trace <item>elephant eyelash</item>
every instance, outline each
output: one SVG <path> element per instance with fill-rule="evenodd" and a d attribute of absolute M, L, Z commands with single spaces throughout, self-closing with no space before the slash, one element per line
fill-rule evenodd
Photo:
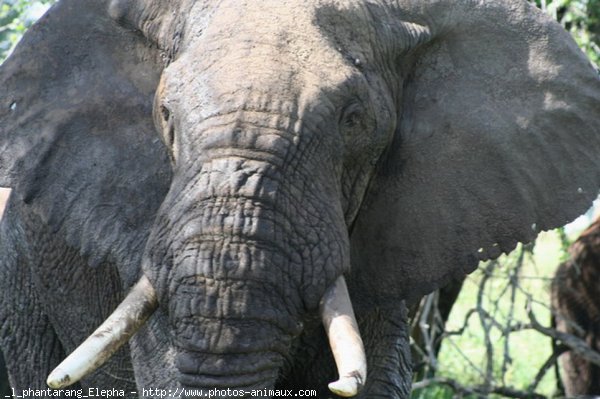
<path fill-rule="evenodd" d="M 361 119 L 361 115 L 360 112 L 354 112 L 344 117 L 343 125 L 350 128 L 352 128 L 360 124 Z"/>
<path fill-rule="evenodd" d="M 168 121 L 170 118 L 170 111 L 163 105 L 160 106 L 160 111 L 163 118 L 163 120 Z"/>
<path fill-rule="evenodd" d="M 175 139 L 175 131 L 174 126 L 169 109 L 162 104 L 160 108 L 161 115 L 163 119 L 164 126 L 166 129 L 165 136 L 167 145 L 171 148 L 173 147 Z"/>
<path fill-rule="evenodd" d="M 175 144 L 175 129 L 173 119 L 171 116 L 171 113 L 169 109 L 162 104 L 159 109 L 161 118 L 162 131 L 163 139 L 168 150 L 168 154 L 173 164 L 175 163 L 175 151 L 176 153 Z"/>
<path fill-rule="evenodd" d="M 360 125 L 362 122 L 364 111 L 363 107 L 359 103 L 355 102 L 345 107 L 341 114 L 340 122 L 340 126 L 347 128 L 353 128 Z"/>
<path fill-rule="evenodd" d="M 175 140 L 175 130 L 172 122 L 169 122 L 168 126 L 167 137 L 168 143 L 171 148 L 173 148 Z"/>

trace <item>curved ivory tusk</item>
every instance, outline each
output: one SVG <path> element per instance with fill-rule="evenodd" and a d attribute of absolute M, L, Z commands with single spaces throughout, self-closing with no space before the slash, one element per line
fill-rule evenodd
<path fill-rule="evenodd" d="M 127 296 L 103 324 L 58 366 L 49 376 L 47 380 L 48 386 L 55 389 L 60 389 L 71 385 L 95 370 L 113 355 L 146 321 L 152 314 L 158 305 L 155 291 L 148 279 L 144 275 L 133 288 Z"/>
<path fill-rule="evenodd" d="M 351 397 L 356 395 L 365 384 L 367 372 L 367 365 L 365 352 L 352 307 L 344 277 L 340 276 L 328 289 L 321 300 L 320 309 L 322 320 L 327 333 L 332 351 L 338 370 L 339 380 L 331 383 L 327 386 L 334 393 L 343 397 Z"/>

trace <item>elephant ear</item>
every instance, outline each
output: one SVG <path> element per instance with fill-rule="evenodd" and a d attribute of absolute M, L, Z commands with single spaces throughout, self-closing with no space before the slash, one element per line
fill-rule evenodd
<path fill-rule="evenodd" d="M 529 242 L 541 231 L 564 225 L 586 210 L 597 195 L 600 181 L 600 82 L 598 75 L 570 37 L 562 28 L 525 1 L 428 2 L 400 0 L 398 13 L 405 22 L 421 25 L 432 34 L 429 41 L 404 57 L 415 57 L 413 65 L 401 72 L 406 77 L 402 109 L 396 135 L 386 158 L 382 162 L 353 229 L 352 240 L 353 269 L 366 289 L 384 299 L 399 296 L 412 300 L 474 270 L 480 260 L 492 259 L 515 248 L 517 242 Z"/>
<path fill-rule="evenodd" d="M 63 237 L 94 265 L 108 259 L 120 261 L 143 248 L 148 228 L 169 184 L 170 168 L 166 152 L 155 131 L 152 121 L 152 100 L 161 69 L 158 52 L 146 43 L 140 34 L 120 28 L 108 15 L 106 1 L 62 0 L 49 10 L 41 20 L 29 30 L 10 58 L 0 68 L 0 184 L 14 188 L 16 200 L 21 200 L 59 235 Z"/>

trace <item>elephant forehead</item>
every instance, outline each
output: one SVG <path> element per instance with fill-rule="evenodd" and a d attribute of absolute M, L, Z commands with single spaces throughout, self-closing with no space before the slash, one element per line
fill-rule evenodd
<path fill-rule="evenodd" d="M 371 34 L 369 25 L 374 22 L 370 10 L 360 2 L 344 1 L 319 1 L 309 2 L 296 0 L 290 1 L 264 1 L 258 2 L 222 1 L 208 12 L 205 4 L 199 2 L 193 6 L 189 14 L 184 35 L 184 46 L 192 46 L 195 40 L 202 37 L 211 52 L 227 52 L 232 49 L 246 48 L 246 51 L 258 45 L 271 47 L 272 55 L 282 62 L 289 61 L 300 65 L 314 64 L 318 60 L 322 68 L 340 59 L 330 55 L 332 51 L 339 52 L 355 44 L 356 48 L 363 47 Z M 336 39 L 332 40 L 332 29 L 336 32 Z"/>
<path fill-rule="evenodd" d="M 223 1 L 208 10 L 200 3 L 194 5 L 187 20 L 185 38 L 188 42 L 193 41 L 195 37 L 205 36 L 220 42 L 231 40 L 236 42 L 245 40 L 252 41 L 275 36 L 280 41 L 285 42 L 296 36 L 303 35 L 307 37 L 311 36 L 308 30 L 312 30 L 312 7 L 294 2 L 278 2 L 270 1 L 256 2 L 234 1 Z"/>
<path fill-rule="evenodd" d="M 365 87 L 365 82 L 353 61 L 338 50 L 314 27 L 312 36 L 306 29 L 303 33 L 286 32 L 280 26 L 273 35 L 256 33 L 250 26 L 247 30 L 240 30 L 238 38 L 230 36 L 220 37 L 217 32 L 228 29 L 215 19 L 213 31 L 199 37 L 196 42 L 187 44 L 182 50 L 177 60 L 166 69 L 159 94 L 167 104 L 179 108 L 194 125 L 213 116 L 244 110 L 266 111 L 301 119 L 305 111 L 312 112 L 316 103 L 322 111 L 324 106 L 339 102 L 334 98 L 340 94 L 345 95 L 356 90 L 350 88 Z M 231 29 L 239 30 L 234 22 Z M 322 101 L 325 92 L 328 101 Z"/>

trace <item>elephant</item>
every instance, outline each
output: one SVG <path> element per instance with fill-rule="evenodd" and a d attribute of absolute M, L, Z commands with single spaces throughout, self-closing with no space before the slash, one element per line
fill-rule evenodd
<path fill-rule="evenodd" d="M 10 397 L 12 394 L 11 388 L 8 379 L 8 377 L 4 360 L 4 356 L 0 353 L 0 397 Z M 0 219 L 4 211 L 6 201 L 8 197 L 10 190 L 0 188 Z"/>
<path fill-rule="evenodd" d="M 0 186 L 13 188 L 0 229 L 0 343 L 15 392 L 49 389 L 114 389 L 130 397 L 205 397 L 208 389 L 223 397 L 274 397 L 277 389 L 309 389 L 315 397 L 407 398 L 411 391 L 411 365 L 406 308 L 424 295 L 474 270 L 480 260 L 492 259 L 546 230 L 567 223 L 588 208 L 600 184 L 600 82 L 597 73 L 566 31 L 526 1 L 370 0 L 194 0 L 60 0 L 26 35 L 0 70 Z"/>
<path fill-rule="evenodd" d="M 569 260 L 560 264 L 555 273 L 551 286 L 551 299 L 554 327 L 559 331 L 577 336 L 583 339 L 590 348 L 596 351 L 600 351 L 600 303 L 598 299 L 599 288 L 598 283 L 600 276 L 600 217 L 585 230 L 569 248 Z M 569 397 L 578 397 L 584 395 L 600 395 L 600 367 L 591 363 L 575 352 L 568 350 L 559 357 L 562 368 L 561 378 L 565 393 Z"/>

